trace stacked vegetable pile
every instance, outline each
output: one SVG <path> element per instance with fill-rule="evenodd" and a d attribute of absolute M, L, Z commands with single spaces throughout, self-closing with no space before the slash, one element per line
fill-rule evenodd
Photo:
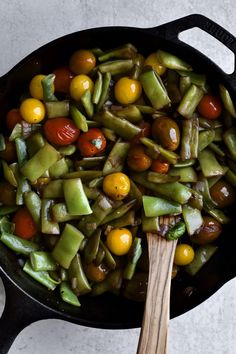
<path fill-rule="evenodd" d="M 29 84 L 29 90 L 19 97 L 19 108 L 11 108 L 6 117 L 7 136 L 0 135 L 1 178 L 0 183 L 0 241 L 19 255 L 19 263 L 30 276 L 52 291 L 58 286 L 63 300 L 76 306 L 81 306 L 77 296 L 86 294 L 99 295 L 107 291 L 123 295 L 130 299 L 144 300 L 148 273 L 148 259 L 145 233 L 152 232 L 170 240 L 179 239 L 174 260 L 173 277 L 184 272 L 194 276 L 219 248 L 213 243 L 222 232 L 222 224 L 229 222 L 228 209 L 235 201 L 236 171 L 236 129 L 233 123 L 236 112 L 228 91 L 221 85 L 214 92 L 207 82 L 205 75 L 194 72 L 190 65 L 177 57 L 160 49 L 144 58 L 132 44 L 103 52 L 99 49 L 77 51 L 71 56 L 68 66 L 56 68 L 50 75 L 36 74 Z"/>

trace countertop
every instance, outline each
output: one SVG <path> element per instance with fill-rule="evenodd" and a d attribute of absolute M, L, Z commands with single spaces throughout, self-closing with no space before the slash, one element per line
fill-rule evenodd
<path fill-rule="evenodd" d="M 235 2 L 231 0 L 200 1 L 196 0 L 173 1 L 169 0 L 150 1 L 104 0 L 33 0 L 14 0 L 8 1 L 0 0 L 0 21 L 1 25 L 0 38 L 1 47 L 0 64 L 0 76 L 7 72 L 10 68 L 30 52 L 51 40 L 68 33 L 87 28 L 103 26 L 118 25 L 145 27 L 152 27 L 192 13 L 201 13 L 211 18 L 236 35 L 236 17 Z M 236 280 L 232 280 L 205 302 L 191 311 L 170 321 L 169 354 L 234 354 L 236 350 L 236 338 L 235 334 L 236 320 Z M 11 348 L 8 354 L 39 354 L 43 353 L 54 354 L 66 354 L 70 353 L 89 354 L 135 354 L 139 335 L 139 329 L 112 331 L 87 328 L 57 320 L 45 320 L 33 324 L 26 328 L 19 334 Z M 228 53 L 222 46 L 218 49 L 216 41 L 206 36 L 202 36 L 193 31 L 185 35 L 185 39 L 214 59 L 221 66 L 228 72 L 232 71 L 233 59 L 232 53 Z M 5 299 L 4 290 L 0 281 L 0 313 L 2 312 Z"/>

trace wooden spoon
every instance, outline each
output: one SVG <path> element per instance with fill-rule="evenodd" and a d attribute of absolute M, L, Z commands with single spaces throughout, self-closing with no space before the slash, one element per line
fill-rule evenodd
<path fill-rule="evenodd" d="M 149 254 L 149 273 L 147 293 L 145 308 L 138 347 L 137 354 L 167 354 L 167 339 L 168 333 L 169 311 L 171 276 L 174 256 L 177 240 L 172 241 L 168 241 L 164 238 L 156 234 L 151 233 L 147 233 L 148 248 Z"/>

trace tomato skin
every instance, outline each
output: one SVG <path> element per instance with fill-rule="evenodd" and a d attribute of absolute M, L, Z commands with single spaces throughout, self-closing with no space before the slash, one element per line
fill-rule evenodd
<path fill-rule="evenodd" d="M 58 67 L 60 68 L 56 68 L 53 72 L 55 75 L 54 85 L 56 93 L 57 92 L 67 93 L 69 92 L 71 80 L 73 79 L 73 75 L 71 71 L 70 71 L 68 67 Z"/>
<path fill-rule="evenodd" d="M 205 118 L 213 120 L 218 118 L 222 112 L 222 104 L 219 98 L 216 96 L 208 94 L 204 95 L 199 104 L 197 108 L 198 108 L 199 113 Z"/>
<path fill-rule="evenodd" d="M 106 139 L 100 129 L 96 128 L 93 128 L 88 130 L 88 132 L 83 133 L 79 136 L 77 144 L 78 149 L 79 149 L 82 156 L 85 157 L 90 157 L 98 154 L 104 151 L 106 147 Z"/>
<path fill-rule="evenodd" d="M 162 75 L 165 73 L 166 69 L 167 68 L 160 64 L 157 58 L 156 52 L 151 54 L 145 59 L 144 64 L 144 66 L 151 66 L 153 70 L 155 70 L 157 74 L 161 76 Z"/>
<path fill-rule="evenodd" d="M 169 168 L 169 163 L 166 162 L 161 160 L 162 159 L 157 159 L 152 161 L 151 170 L 154 172 L 165 174 L 168 172 Z"/>
<path fill-rule="evenodd" d="M 142 121 L 137 124 L 137 126 L 141 128 L 141 132 L 136 135 L 131 141 L 131 144 L 139 144 L 140 142 L 140 138 L 145 137 L 147 137 L 151 135 L 151 125 L 150 123 L 145 121 Z"/>
<path fill-rule="evenodd" d="M 21 123 L 22 119 L 22 117 L 19 109 L 10 109 L 12 110 L 8 111 L 6 118 L 6 122 L 7 128 L 11 131 L 12 131 L 17 123 Z"/>
<path fill-rule="evenodd" d="M 15 223 L 15 234 L 20 237 L 24 239 L 31 239 L 36 233 L 37 232 L 37 228 L 33 219 L 26 207 L 21 207 L 15 214 L 12 221 Z"/>
<path fill-rule="evenodd" d="M 41 122 L 44 118 L 46 113 L 44 104 L 39 100 L 34 98 L 27 98 L 23 101 L 22 102 L 20 108 L 20 112 L 22 116 L 23 119 L 27 122 L 31 124 L 35 124 Z"/>
<path fill-rule="evenodd" d="M 140 97 L 142 92 L 142 88 L 141 83 L 137 80 L 131 79 L 127 77 L 123 77 L 117 81 L 114 88 L 114 92 L 116 100 L 120 103 L 125 105 L 130 104 L 136 101 Z"/>
<path fill-rule="evenodd" d="M 76 74 L 87 74 L 95 67 L 96 63 L 96 59 L 94 55 L 90 50 L 80 49 L 73 53 L 70 59 L 70 61 L 69 65 L 72 72 Z"/>
<path fill-rule="evenodd" d="M 76 126 L 72 120 L 64 117 L 57 117 L 59 118 L 54 118 L 47 120 L 43 127 L 44 129 L 44 133 L 46 137 L 49 142 L 56 145 L 65 146 L 73 143 L 77 140 L 80 133 L 80 131 Z"/>
<path fill-rule="evenodd" d="M 147 155 L 145 154 L 145 150 L 143 146 L 141 145 L 133 145 L 129 151 L 127 161 L 129 168 L 135 171 L 141 172 L 147 170 L 151 166 L 152 162 L 151 158 Z"/>

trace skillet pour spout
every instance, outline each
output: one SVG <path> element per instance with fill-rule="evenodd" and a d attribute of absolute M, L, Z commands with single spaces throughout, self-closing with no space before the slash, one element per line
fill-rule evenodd
<path fill-rule="evenodd" d="M 235 54 L 236 50 L 236 38 L 213 21 L 201 15 L 196 14 L 184 17 L 168 23 L 152 28 L 145 29 L 128 27 L 105 27 L 85 30 L 70 34 L 53 41 L 38 49 L 24 59 L 0 79 L 0 119 L 4 119 L 7 111 L 13 106 L 22 91 L 27 85 L 32 76 L 42 72 L 49 72 L 56 66 L 64 65 L 72 53 L 81 48 L 91 48 L 100 47 L 107 50 L 111 45 L 120 47 L 124 42 L 129 42 L 137 46 L 140 52 L 145 55 L 159 48 L 166 50 L 186 60 L 197 70 L 206 72 L 213 85 L 221 82 L 229 91 L 232 97 L 236 100 L 236 69 L 230 76 L 224 72 L 203 54 L 185 43 L 179 40 L 178 35 L 183 31 L 196 27 L 208 33 L 227 47 Z M 0 342 L 1 354 L 7 353 L 16 336 L 23 328 L 36 321 L 49 318 L 63 319 L 73 323 L 91 327 L 111 329 L 122 329 L 140 327 L 142 322 L 144 303 L 136 303 L 126 299 L 107 294 L 98 298 L 86 296 L 81 299 L 82 307 L 76 308 L 59 300 L 59 294 L 50 292 L 42 286 L 31 279 L 21 270 L 15 255 L 0 242 L 0 274 L 4 284 L 6 295 L 6 301 L 4 311 L 0 321 Z M 236 262 L 234 252 L 236 245 L 236 240 L 232 232 L 234 225 L 225 226 L 226 241 L 222 242 L 221 249 L 190 284 L 181 283 L 173 286 L 171 290 L 171 297 L 170 312 L 171 318 L 180 315 L 198 305 L 210 296 L 225 283 L 236 275 Z M 185 289 L 188 284 L 188 291 Z"/>

